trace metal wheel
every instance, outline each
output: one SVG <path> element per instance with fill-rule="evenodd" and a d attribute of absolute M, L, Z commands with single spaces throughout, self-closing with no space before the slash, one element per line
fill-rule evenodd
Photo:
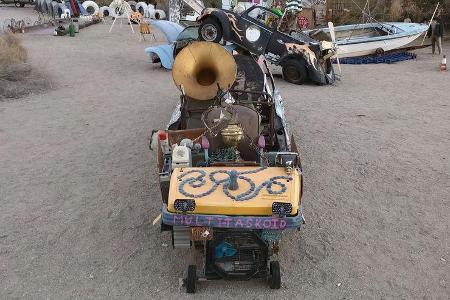
<path fill-rule="evenodd" d="M 208 42 L 214 41 L 217 37 L 217 33 L 218 35 L 217 29 L 214 25 L 210 24 L 208 24 L 204 26 L 201 33 L 202 34 L 202 38 L 206 41 L 210 41 Z"/>
<path fill-rule="evenodd" d="M 222 38 L 222 30 L 221 26 L 214 18 L 210 17 L 203 21 L 199 28 L 199 36 L 201 40 L 210 42 L 214 42 L 219 43 Z"/>

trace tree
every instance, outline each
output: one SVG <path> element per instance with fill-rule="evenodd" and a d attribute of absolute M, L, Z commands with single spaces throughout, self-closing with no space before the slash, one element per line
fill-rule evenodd
<path fill-rule="evenodd" d="M 430 19 L 435 9 L 438 2 L 440 3 L 439 13 L 442 18 L 448 22 L 449 22 L 450 12 L 450 0 L 404 0 L 404 5 L 405 11 L 414 17 L 414 21 L 421 21 L 424 19 Z"/>

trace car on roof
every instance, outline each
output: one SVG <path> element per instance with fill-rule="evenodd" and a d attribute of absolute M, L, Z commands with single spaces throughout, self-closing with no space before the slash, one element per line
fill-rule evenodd
<path fill-rule="evenodd" d="M 199 39 L 211 42 L 230 42 L 255 55 L 263 55 L 271 63 L 282 67 L 283 76 L 286 81 L 297 84 L 302 84 L 309 80 L 318 84 L 326 84 L 334 82 L 334 72 L 331 62 L 331 58 L 335 53 L 333 43 L 324 41 L 320 42 L 305 34 L 297 33 L 294 37 L 279 30 L 283 17 L 267 8 L 259 6 L 253 6 L 240 13 L 214 8 L 205 8 L 197 20 L 200 24 L 199 29 Z"/>

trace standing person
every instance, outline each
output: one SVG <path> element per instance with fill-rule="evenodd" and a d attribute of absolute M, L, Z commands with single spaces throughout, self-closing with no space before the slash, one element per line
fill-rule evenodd
<path fill-rule="evenodd" d="M 444 27 L 440 17 L 437 17 L 436 20 L 433 20 L 430 25 L 427 36 L 431 38 L 432 46 L 432 54 L 435 54 L 435 51 L 436 43 L 439 51 L 439 55 L 441 54 L 442 50 L 442 38 L 444 30 Z"/>

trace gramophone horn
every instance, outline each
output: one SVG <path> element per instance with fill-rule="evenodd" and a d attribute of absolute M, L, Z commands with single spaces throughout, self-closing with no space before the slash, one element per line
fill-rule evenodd
<path fill-rule="evenodd" d="M 183 88 L 185 94 L 193 99 L 202 100 L 209 100 L 214 98 L 217 94 L 219 86 L 221 90 L 228 90 L 235 81 L 237 69 L 233 56 L 220 45 L 216 43 L 208 42 L 195 42 L 187 46 L 177 55 L 173 65 L 172 74 L 175 84 L 179 89 Z"/>

